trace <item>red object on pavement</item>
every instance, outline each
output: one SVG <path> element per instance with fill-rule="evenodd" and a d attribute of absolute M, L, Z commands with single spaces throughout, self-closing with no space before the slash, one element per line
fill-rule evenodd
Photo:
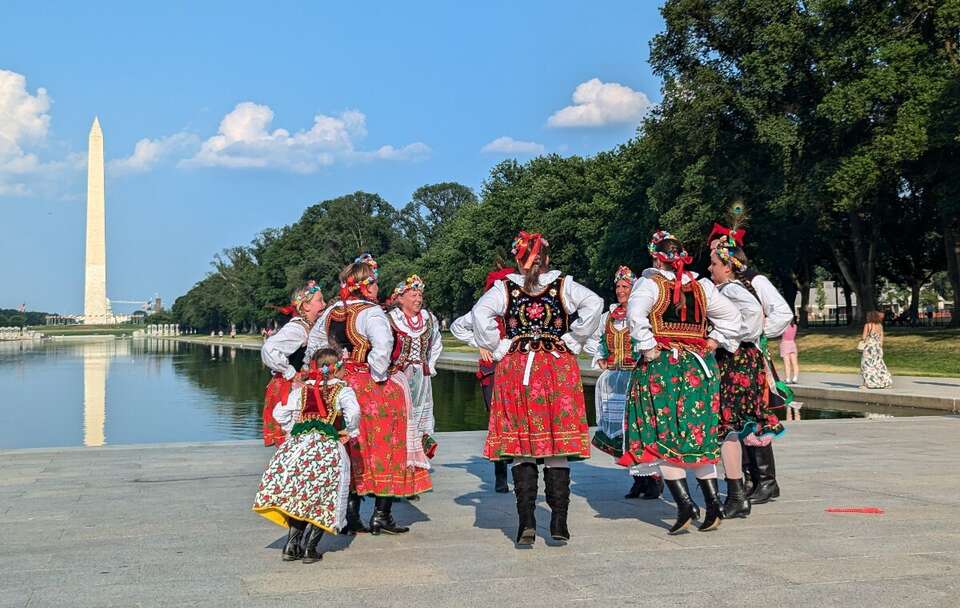
<path fill-rule="evenodd" d="M 846 513 L 869 514 L 883 514 L 885 513 L 883 509 L 875 507 L 828 507 L 825 512 L 834 513 Z"/>

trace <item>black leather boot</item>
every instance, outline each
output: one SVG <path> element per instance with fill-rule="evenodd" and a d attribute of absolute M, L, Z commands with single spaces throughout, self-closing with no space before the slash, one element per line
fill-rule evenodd
<path fill-rule="evenodd" d="M 355 493 L 349 493 L 346 517 L 347 526 L 340 533 L 350 535 L 355 535 L 359 533 L 367 533 L 370 531 L 363 523 L 360 516 L 360 506 L 363 498 Z"/>
<path fill-rule="evenodd" d="M 716 478 L 710 479 L 698 479 L 698 483 L 704 496 L 706 509 L 706 516 L 699 528 L 699 531 L 704 532 L 714 530 L 720 526 L 723 515 L 723 508 L 718 495 L 718 483 Z"/>
<path fill-rule="evenodd" d="M 391 514 L 393 501 L 393 497 L 377 497 L 376 499 L 374 512 L 369 525 L 369 530 L 371 534 L 378 535 L 382 532 L 389 534 L 400 534 L 409 532 L 409 528 L 397 525 Z"/>
<path fill-rule="evenodd" d="M 758 475 L 756 468 L 756 462 L 753 447 L 747 446 L 741 440 L 741 459 L 744 482 L 745 490 L 747 497 L 751 495 L 755 487 L 755 480 Z"/>
<path fill-rule="evenodd" d="M 301 544 L 300 545 L 306 525 L 306 521 L 298 520 L 289 517 L 288 522 L 289 527 L 288 534 L 288 540 L 282 551 L 282 561 L 295 561 L 301 559 L 303 555 Z"/>
<path fill-rule="evenodd" d="M 723 506 L 723 517 L 728 519 L 737 518 L 745 518 L 749 516 L 751 512 L 751 502 L 746 493 L 743 479 L 734 479 L 726 478 L 727 496 Z"/>
<path fill-rule="evenodd" d="M 646 488 L 643 494 L 642 499 L 649 500 L 658 499 L 661 495 L 663 490 L 664 484 L 662 477 L 658 476 L 647 476 Z"/>
<path fill-rule="evenodd" d="M 646 493 L 648 486 L 649 477 L 644 476 L 634 476 L 632 486 L 624 498 L 629 499 L 635 499 Z"/>
<path fill-rule="evenodd" d="M 570 541 L 570 535 L 567 525 L 567 516 L 570 499 L 570 469 L 547 467 L 544 471 L 545 488 L 546 500 L 551 509 L 551 520 L 550 527 L 551 535 L 554 540 Z"/>
<path fill-rule="evenodd" d="M 304 535 L 304 550 L 302 562 L 305 564 L 314 563 L 323 559 L 323 555 L 316 549 L 324 531 L 310 523 L 307 528 Z"/>
<path fill-rule="evenodd" d="M 500 493 L 505 493 L 509 492 L 507 477 L 507 462 L 499 460 L 494 462 L 495 470 L 495 492 Z"/>
<path fill-rule="evenodd" d="M 677 505 L 677 522 L 669 529 L 669 534 L 673 535 L 677 534 L 686 528 L 694 519 L 699 519 L 700 515 L 699 509 L 690 496 L 688 486 L 686 479 L 664 481 Z"/>
<path fill-rule="evenodd" d="M 779 497 L 780 491 L 776 478 L 775 460 L 772 445 L 752 448 L 755 461 L 755 485 L 753 491 L 749 496 L 751 503 L 755 505 L 766 503 Z"/>
<path fill-rule="evenodd" d="M 522 463 L 512 467 L 512 472 L 514 484 L 514 490 L 517 502 L 518 522 L 517 544 L 525 546 L 533 545 L 536 537 L 536 523 L 535 512 L 538 489 L 538 472 L 537 465 L 533 463 Z"/>

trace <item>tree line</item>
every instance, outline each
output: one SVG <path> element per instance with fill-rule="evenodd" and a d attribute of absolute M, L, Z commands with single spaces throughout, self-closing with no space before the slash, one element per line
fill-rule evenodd
<path fill-rule="evenodd" d="M 174 303 L 173 313 L 181 323 L 204 329 L 234 323 L 246 329 L 261 326 L 276 315 L 267 305 L 285 303 L 290 291 L 308 277 L 328 281 L 327 298 L 336 294 L 335 273 L 362 250 L 379 258 L 383 291 L 413 271 L 425 278 L 430 307 L 442 315 L 464 312 L 479 294 L 485 276 L 499 256 L 507 260 L 510 240 L 520 228 L 542 232 L 551 240 L 553 263 L 610 298 L 612 274 L 620 263 L 639 269 L 648 264 L 645 247 L 651 231 L 663 227 L 677 234 L 702 261 L 707 254 L 704 237 L 735 200 L 744 202 L 750 213 L 746 249 L 756 266 L 776 282 L 790 302 L 800 292 L 804 308 L 819 273 L 826 272 L 857 297 L 856 315 L 877 308 L 881 287 L 887 283 L 909 291 L 914 313 L 920 302 L 920 289 L 936 275 L 946 300 L 960 291 L 960 0 L 668 0 L 662 9 L 666 28 L 651 41 L 650 65 L 663 82 L 662 100 L 627 143 L 590 157 L 547 155 L 522 163 L 510 159 L 493 166 L 478 195 L 457 183 L 431 184 L 418 189 L 401 209 L 375 194 L 359 192 L 312 205 L 295 224 L 259 234 L 250 245 L 231 248 L 214 257 L 212 272 Z"/>

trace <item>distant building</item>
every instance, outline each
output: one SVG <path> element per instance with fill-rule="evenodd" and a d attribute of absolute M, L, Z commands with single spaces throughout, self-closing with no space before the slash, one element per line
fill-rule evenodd
<path fill-rule="evenodd" d="M 817 288 L 814 284 L 810 289 L 807 310 L 809 320 L 833 320 L 839 318 L 846 319 L 846 309 L 845 290 L 843 286 L 832 281 L 823 281 L 823 306 L 819 305 L 817 298 Z M 798 291 L 793 308 L 795 313 L 799 318 L 801 307 L 801 295 Z M 851 302 L 853 309 L 852 314 L 856 317 L 858 304 L 856 293 L 851 293 Z"/>

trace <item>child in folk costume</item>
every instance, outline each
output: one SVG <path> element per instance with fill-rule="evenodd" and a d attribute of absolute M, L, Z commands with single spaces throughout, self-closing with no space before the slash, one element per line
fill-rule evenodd
<path fill-rule="evenodd" d="M 342 364 L 336 351 L 331 349 L 320 349 L 317 353 L 302 381 L 297 381 L 286 402 L 276 404 L 273 417 L 289 437 L 277 450 L 263 475 L 254 503 L 253 510 L 274 523 L 289 528 L 288 539 L 281 555 L 284 561 L 303 559 L 305 564 L 323 559 L 317 548 L 324 531 L 335 533 L 346 525 L 346 511 L 350 482 L 350 460 L 344 445 L 349 438 L 357 436 L 360 411 L 354 391 L 340 378 Z"/>
<path fill-rule="evenodd" d="M 318 348 L 331 347 L 341 350 L 345 358 L 345 380 L 356 392 L 361 411 L 358 440 L 350 445 L 352 469 L 352 494 L 347 515 L 349 531 L 366 532 L 359 519 L 360 496 L 369 495 L 377 498 L 369 529 L 372 534 L 396 534 L 408 532 L 409 528 L 398 526 L 392 516 L 393 498 L 415 496 L 432 489 L 428 469 L 407 465 L 407 425 L 408 405 L 403 386 L 389 377 L 390 358 L 394 342 L 391 326 L 386 314 L 377 303 L 378 287 L 376 262 L 368 254 L 358 258 L 340 273 L 340 299 L 326 310 L 310 333 L 307 351 L 308 355 Z"/>
<path fill-rule="evenodd" d="M 776 401 L 778 405 L 789 405 L 793 399 L 792 391 L 784 384 L 779 382 L 775 366 L 766 348 L 767 339 L 780 337 L 789 325 L 794 315 L 790 306 L 769 279 L 748 266 L 740 271 L 739 280 L 756 295 L 762 306 L 764 318 L 763 337 L 758 345 L 763 354 L 768 374 L 768 389 L 771 402 Z M 752 484 L 748 494 L 752 505 L 763 504 L 780 496 L 780 490 L 776 478 L 773 442 L 761 446 L 744 445 L 744 453 Z M 731 214 L 735 220 L 733 228 L 727 228 L 716 223 L 708 239 L 712 251 L 719 243 L 719 237 L 728 236 L 734 239 L 737 246 L 742 247 L 745 230 L 738 225 L 743 223 L 746 213 L 741 203 L 734 205 Z"/>
<path fill-rule="evenodd" d="M 278 309 L 281 313 L 294 316 L 281 329 L 266 339 L 261 349 L 261 360 L 272 373 L 272 378 L 266 389 L 263 413 L 263 434 L 265 446 L 279 445 L 286 439 L 283 430 L 274 420 L 272 413 L 275 405 L 286 402 L 294 377 L 301 367 L 308 334 L 325 307 L 323 295 L 317 283 L 311 280 L 302 288 L 294 292 L 289 306 Z"/>
<path fill-rule="evenodd" d="M 394 289 L 392 296 L 395 306 L 388 314 L 394 337 L 394 346 L 391 358 L 391 370 L 396 381 L 406 388 L 410 406 L 408 414 L 406 438 L 408 465 L 430 470 L 429 458 L 435 453 L 437 444 L 433 437 L 435 425 L 431 379 L 436 373 L 436 364 L 443 348 L 439 324 L 436 317 L 423 307 L 423 294 L 424 284 L 418 275 L 412 275 Z"/>
<path fill-rule="evenodd" d="M 485 349 L 479 349 L 478 368 L 476 375 L 480 383 L 483 400 L 489 417 L 492 401 L 496 363 L 492 357 L 492 353 Z M 460 340 L 476 348 L 477 346 L 473 331 L 472 313 L 468 313 L 454 320 L 450 327 L 451 333 Z M 496 493 L 505 493 L 509 492 L 507 477 L 508 458 L 494 461 L 495 480 L 494 487 Z M 497 269 L 489 272 L 485 280 L 484 292 L 489 290 L 496 281 L 505 279 L 511 274 L 516 273 L 515 269 L 503 266 L 498 260 Z M 504 321 L 500 317 L 497 321 L 502 340 L 505 335 Z"/>
<path fill-rule="evenodd" d="M 557 540 L 569 540 L 570 534 L 567 527 L 570 475 L 568 460 L 589 458 L 590 447 L 582 384 L 576 355 L 595 331 L 602 313 L 603 299 L 558 270 L 549 270 L 549 244 L 541 235 L 521 232 L 514 242 L 512 251 L 521 271 L 495 283 L 480 299 L 472 309 L 475 342 L 478 347 L 489 350 L 497 363 L 492 405 L 483 455 L 494 461 L 510 457 L 516 462 L 512 469 L 519 521 L 517 544 L 532 545 L 536 535 L 535 506 L 538 487 L 537 459 L 543 459 L 547 501 L 551 509 L 551 536 Z M 506 337 L 501 338 L 497 318 L 504 318 Z"/>
<path fill-rule="evenodd" d="M 722 442 L 721 452 L 727 487 L 727 496 L 724 506 L 724 513 L 727 518 L 745 517 L 750 514 L 751 504 L 746 494 L 743 478 L 741 441 L 750 446 L 765 445 L 785 431 L 778 418 L 769 407 L 769 390 L 764 356 L 759 346 L 763 337 L 763 310 L 759 299 L 751 287 L 741 282 L 740 278 L 749 265 L 746 256 L 730 235 L 716 240 L 717 245 L 711 253 L 710 274 L 719 291 L 736 305 L 742 316 L 738 347 L 734 354 L 722 349 L 716 353 L 720 374 L 720 399 L 721 411 L 720 434 Z"/>
<path fill-rule="evenodd" d="M 693 273 L 684 269 L 692 260 L 678 240 L 666 231 L 654 233 L 648 249 L 653 260 L 654 271 L 635 283 L 629 299 L 627 311 L 631 334 L 642 354 L 642 359 L 636 367 L 627 402 L 625 452 L 619 463 L 625 466 L 656 463 L 677 505 L 677 521 L 670 529 L 670 534 L 678 533 L 701 515 L 690 495 L 686 479 L 686 470 L 692 468 L 707 503 L 707 514 L 700 527 L 701 532 L 719 527 L 722 510 L 718 495 L 716 466 L 720 452 L 718 437 L 719 415 L 719 378 L 714 352 L 719 346 L 736 351 L 741 319 L 738 310 L 706 279 L 698 281 Z"/>
<path fill-rule="evenodd" d="M 621 265 L 614 276 L 615 292 L 617 300 L 601 318 L 600 324 L 594 336 L 585 346 L 584 350 L 593 356 L 593 367 L 604 370 L 597 381 L 595 393 L 597 429 L 593 438 L 593 445 L 618 459 L 623 454 L 625 404 L 629 385 L 636 363 L 627 318 L 627 302 L 633 286 L 637 279 L 631 269 Z M 661 495 L 663 484 L 656 467 L 637 465 L 630 468 L 634 483 L 625 498 L 656 499 Z"/>

